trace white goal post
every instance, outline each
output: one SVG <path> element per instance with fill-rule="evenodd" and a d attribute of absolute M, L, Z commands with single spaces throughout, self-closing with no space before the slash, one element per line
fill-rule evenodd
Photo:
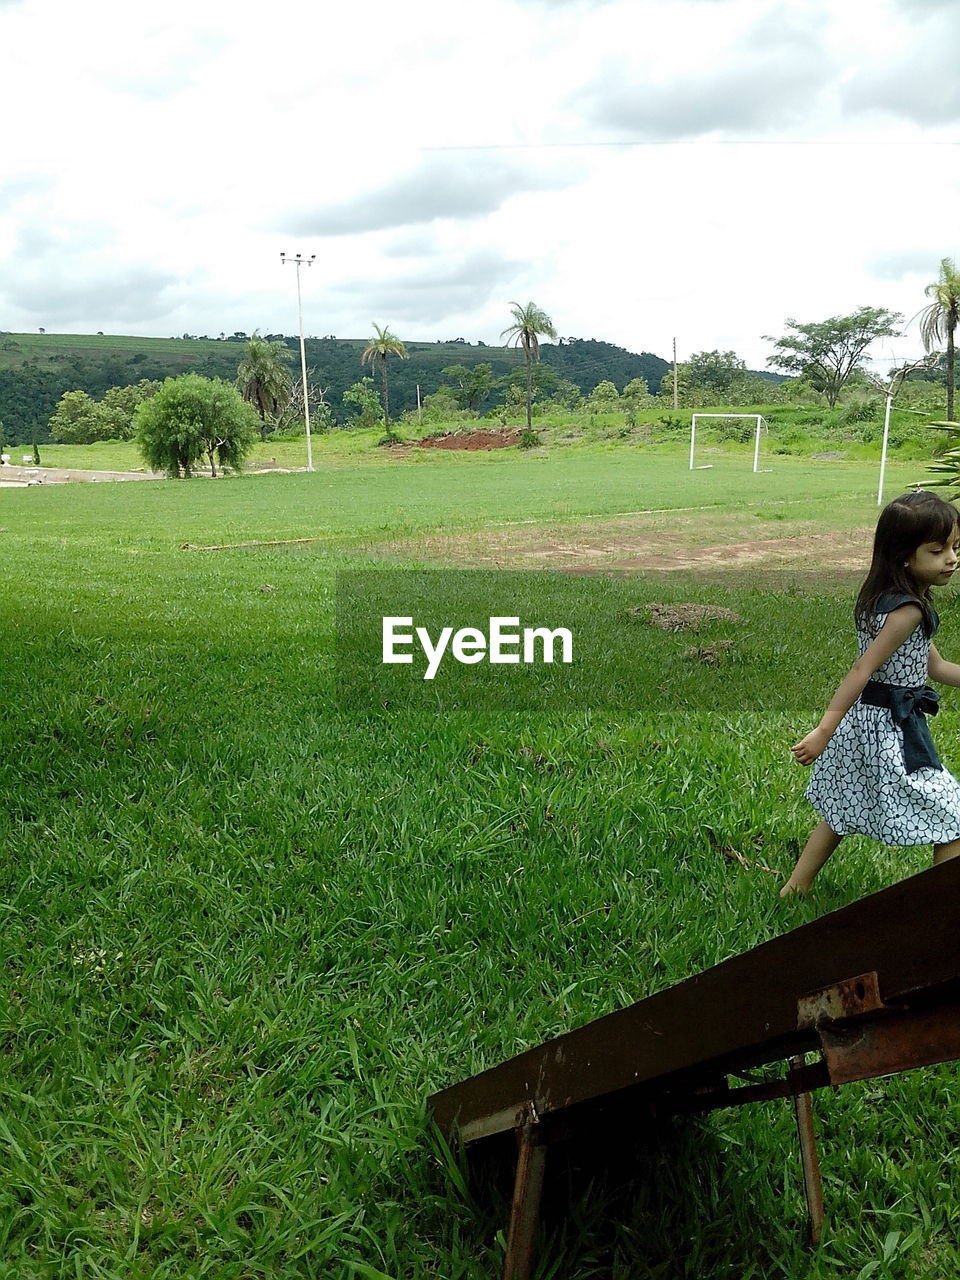
<path fill-rule="evenodd" d="M 709 469 L 713 464 L 702 464 L 695 466 L 694 457 L 697 420 L 706 418 L 747 419 L 755 421 L 756 425 L 753 470 L 754 474 L 759 471 L 759 455 L 761 431 L 764 425 L 763 415 L 757 414 L 743 414 L 693 413 L 691 422 L 690 453 L 689 469 Z"/>

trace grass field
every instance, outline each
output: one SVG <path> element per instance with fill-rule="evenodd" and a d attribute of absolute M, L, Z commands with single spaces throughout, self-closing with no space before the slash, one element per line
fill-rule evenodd
<path fill-rule="evenodd" d="M 927 855 L 850 840 L 809 901 L 780 903 L 775 890 L 811 820 L 787 747 L 810 725 L 851 658 L 850 587 L 829 555 L 820 576 L 750 571 L 583 579 L 583 597 L 609 636 L 609 680 L 617 695 L 525 711 L 405 704 L 402 714 L 336 693 L 334 629 L 338 570 L 447 565 L 439 546 L 496 538 L 503 567 L 524 567 L 522 533 L 577 542 L 601 518 L 651 532 L 688 529 L 691 542 L 867 528 L 875 518 L 876 463 L 813 464 L 785 457 L 770 475 L 752 476 L 739 454 L 718 455 L 713 471 L 688 473 L 684 455 L 623 449 L 552 455 L 432 456 L 413 462 L 322 457 L 314 474 L 0 491 L 2 706 L 0 757 L 4 984 L 0 1068 L 0 1277 L 435 1280 L 475 1280 L 500 1274 L 504 1207 L 466 1196 L 463 1167 L 428 1131 L 422 1100 L 432 1091 L 924 867 Z M 786 1102 L 689 1121 L 666 1148 L 643 1155 L 646 1174 L 626 1196 L 596 1185 L 580 1194 L 545 1244 L 538 1278 L 902 1280 L 959 1273 L 955 1069 L 936 1068 L 815 1098 L 829 1217 L 823 1245 L 808 1253 L 792 1113 Z M 719 602 L 740 616 L 690 635 L 649 628 L 627 611 L 650 600 Z M 935 730 L 946 764 L 959 768 L 957 701 L 948 696 Z M 942 595 L 943 653 L 960 652 L 956 608 Z M 690 662 L 686 648 L 732 641 L 717 667 Z M 314 542 L 205 552 L 190 547 L 296 538 Z M 889 492 L 915 478 L 916 464 L 894 465 Z"/>
<path fill-rule="evenodd" d="M 84 335 L 45 333 L 17 333 L 0 336 L 0 365 L 18 366 L 29 358 L 43 359 L 77 355 L 86 357 L 146 352 L 176 360 L 182 355 L 186 361 L 223 348 L 224 343 L 214 340 L 196 340 L 186 341 L 176 338 L 145 338 L 123 335 Z M 230 344 L 239 351 L 242 344 Z"/>

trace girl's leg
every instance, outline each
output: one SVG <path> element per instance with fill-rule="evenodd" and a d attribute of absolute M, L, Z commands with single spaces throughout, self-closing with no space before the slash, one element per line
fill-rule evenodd
<path fill-rule="evenodd" d="M 842 837 L 832 830 L 825 821 L 821 821 L 810 835 L 789 878 L 780 891 L 781 898 L 796 893 L 803 895 L 808 891 L 816 875 L 840 843 Z M 957 853 L 960 853 L 960 841 L 957 841 Z"/>
<path fill-rule="evenodd" d="M 958 856 L 960 856 L 960 838 L 943 844 L 934 845 L 933 856 L 933 861 L 934 865 L 938 864 Z"/>

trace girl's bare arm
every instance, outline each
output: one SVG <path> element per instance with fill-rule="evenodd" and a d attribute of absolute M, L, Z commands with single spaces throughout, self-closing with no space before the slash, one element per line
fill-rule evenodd
<path fill-rule="evenodd" d="M 943 659 L 937 650 L 935 646 L 931 645 L 930 656 L 928 670 L 929 678 L 939 683 L 955 687 L 960 687 L 960 665 Z"/>
<path fill-rule="evenodd" d="M 840 683 L 818 726 L 790 749 L 798 763 L 809 766 L 822 753 L 843 717 L 851 708 L 876 670 L 896 651 L 913 632 L 922 620 L 922 614 L 918 605 L 905 605 L 888 614 L 877 636 Z M 960 667 L 956 667 L 958 682 L 960 686 Z"/>

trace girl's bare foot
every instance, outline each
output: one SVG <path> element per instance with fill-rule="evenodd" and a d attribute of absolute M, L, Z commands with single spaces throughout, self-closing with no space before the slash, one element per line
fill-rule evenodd
<path fill-rule="evenodd" d="M 808 888 L 792 881 L 794 880 L 788 880 L 781 889 L 779 896 L 783 898 L 794 896 L 805 896 Z"/>

